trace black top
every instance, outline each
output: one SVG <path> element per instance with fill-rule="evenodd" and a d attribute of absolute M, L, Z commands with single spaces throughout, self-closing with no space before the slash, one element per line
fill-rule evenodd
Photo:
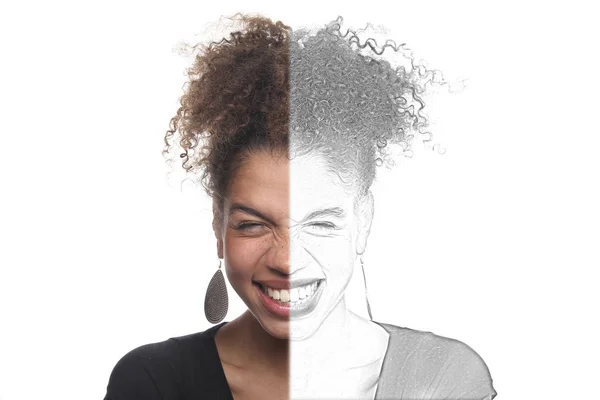
<path fill-rule="evenodd" d="M 223 322 L 210 328 L 206 331 L 180 337 L 169 339 L 163 342 L 144 345 L 131 351 L 121 358 L 114 368 L 110 376 L 106 395 L 104 400 L 193 400 L 211 399 L 220 400 L 233 400 L 218 353 L 214 337 L 219 328 L 227 322 Z"/>
<path fill-rule="evenodd" d="M 441 337 L 433 334 L 379 323 L 390 334 L 387 351 L 383 363 L 375 399 L 399 399 L 492 400 L 496 395 L 488 369 L 482 359 L 469 347 L 458 341 Z M 226 322 L 222 322 L 205 331 L 139 347 L 124 355 L 112 370 L 104 400 L 132 400 L 136 399 L 155 400 L 233 400 L 218 353 L 214 337 L 216 333 Z"/>

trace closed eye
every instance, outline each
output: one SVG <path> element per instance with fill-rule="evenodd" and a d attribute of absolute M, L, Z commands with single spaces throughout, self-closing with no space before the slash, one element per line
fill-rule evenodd
<path fill-rule="evenodd" d="M 333 224 L 328 222 L 318 222 L 314 223 L 308 225 L 310 226 L 314 226 L 315 227 L 327 229 L 334 229 L 338 228 Z"/>
<path fill-rule="evenodd" d="M 305 225 L 305 229 L 310 233 L 323 235 L 331 233 L 339 228 L 335 224 L 328 222 L 322 221 L 320 222 L 316 222 Z"/>
<path fill-rule="evenodd" d="M 251 233 L 255 233 L 259 232 L 264 228 L 264 224 L 256 222 L 244 222 L 237 224 L 234 228 L 234 229 L 245 232 Z"/>

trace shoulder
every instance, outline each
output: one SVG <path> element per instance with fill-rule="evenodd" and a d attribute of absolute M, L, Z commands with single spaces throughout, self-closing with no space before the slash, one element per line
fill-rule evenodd
<path fill-rule="evenodd" d="M 384 360 L 384 368 L 387 380 L 392 380 L 392 386 L 402 386 L 411 385 L 416 391 L 413 396 L 422 395 L 431 398 L 488 400 L 494 398 L 496 394 L 489 369 L 481 357 L 469 346 L 457 340 L 436 335 L 432 333 L 404 328 L 386 324 L 379 324 L 390 333 L 388 351 Z"/>
<path fill-rule="evenodd" d="M 143 345 L 128 352 L 117 362 L 110 375 L 105 400 L 122 400 L 140 398 L 151 400 L 156 399 L 178 399 L 187 382 L 191 382 L 190 375 L 199 373 L 198 367 L 208 368 L 211 364 L 204 361 L 211 356 L 207 341 L 211 338 L 206 331 L 183 336 L 176 337 L 160 342 Z"/>

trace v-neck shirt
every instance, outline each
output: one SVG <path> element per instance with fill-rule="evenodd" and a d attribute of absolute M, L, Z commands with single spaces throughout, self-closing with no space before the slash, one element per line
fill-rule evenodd
<path fill-rule="evenodd" d="M 389 333 L 389 339 L 376 391 L 375 400 L 397 399 L 402 400 L 439 400 L 492 400 L 496 395 L 488 368 L 476 352 L 461 342 L 432 334 L 386 324 L 377 323 Z M 202 399 L 221 400 L 233 400 L 233 396 L 227 381 L 215 341 L 215 333 L 228 322 L 223 322 L 204 331 L 138 347 L 121 358 L 115 366 L 110 376 L 105 400 L 198 400 Z"/>

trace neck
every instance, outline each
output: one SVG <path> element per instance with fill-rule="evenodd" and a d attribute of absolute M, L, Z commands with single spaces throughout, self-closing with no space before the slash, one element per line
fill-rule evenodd
<path fill-rule="evenodd" d="M 302 354 L 309 355 L 314 360 L 326 360 L 330 357 L 339 358 L 341 354 L 345 354 L 352 348 L 351 339 L 351 334 L 355 331 L 354 327 L 359 317 L 350 311 L 347 307 L 344 297 L 341 300 L 326 318 L 314 334 L 306 338 L 292 341 L 292 349 L 294 354 Z"/>
<path fill-rule="evenodd" d="M 289 340 L 285 339 L 277 339 L 266 332 L 250 311 L 246 311 L 241 315 L 221 328 L 217 334 L 217 345 L 222 344 L 224 349 L 228 349 L 226 354 L 221 354 L 222 358 L 227 358 L 225 361 L 238 366 L 244 366 L 250 359 L 254 367 L 261 366 L 270 369 L 274 369 L 283 373 L 287 373 L 289 362 Z"/>
<path fill-rule="evenodd" d="M 247 311 L 240 317 L 245 325 L 244 327 L 249 334 L 249 339 L 259 352 L 260 352 L 270 359 L 274 356 L 283 358 L 287 363 L 287 358 L 289 346 L 289 339 L 279 339 L 272 336 L 263 328 L 250 311 Z"/>

